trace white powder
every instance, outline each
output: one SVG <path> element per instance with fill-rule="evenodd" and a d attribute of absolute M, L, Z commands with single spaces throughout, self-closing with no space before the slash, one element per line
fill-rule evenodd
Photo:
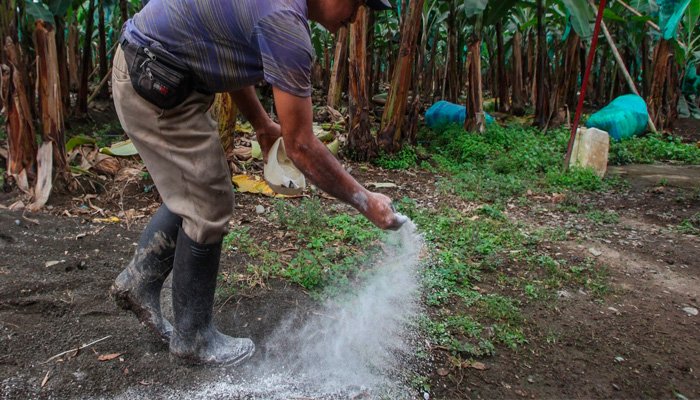
<path fill-rule="evenodd" d="M 423 243 L 410 220 L 399 231 L 390 233 L 384 247 L 384 253 L 371 276 L 356 294 L 339 305 L 329 301 L 320 312 L 301 324 L 295 322 L 295 316 L 290 316 L 262 345 L 266 358 L 256 363 L 242 366 L 235 373 L 227 375 L 223 372 L 209 383 L 188 392 L 168 393 L 168 398 L 197 399 L 225 398 L 230 399 L 308 399 L 389 398 L 396 399 L 413 397 L 411 392 L 397 381 L 396 376 L 401 373 L 401 356 L 410 354 L 408 322 L 420 312 L 419 291 L 417 272 Z M 135 388 L 121 396 L 132 399 L 146 395 Z"/>

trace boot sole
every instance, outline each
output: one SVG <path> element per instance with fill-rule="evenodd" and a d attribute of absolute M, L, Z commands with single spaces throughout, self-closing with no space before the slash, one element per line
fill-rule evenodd
<path fill-rule="evenodd" d="M 137 302 L 130 298 L 128 290 L 122 290 L 113 285 L 110 290 L 110 294 L 117 306 L 124 310 L 131 311 L 136 315 L 138 320 L 160 339 L 165 344 L 170 344 L 170 335 L 167 334 L 158 329 L 156 325 L 152 323 L 151 319 L 152 313 L 147 309 L 143 307 Z"/>

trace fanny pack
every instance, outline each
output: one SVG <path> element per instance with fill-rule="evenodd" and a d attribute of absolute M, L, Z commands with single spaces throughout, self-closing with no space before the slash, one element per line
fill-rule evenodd
<path fill-rule="evenodd" d="M 192 92 L 194 87 L 192 74 L 187 66 L 176 58 L 163 50 L 135 45 L 122 39 L 121 43 L 124 53 L 132 86 L 139 95 L 151 103 L 163 109 L 171 109 L 181 104 Z"/>

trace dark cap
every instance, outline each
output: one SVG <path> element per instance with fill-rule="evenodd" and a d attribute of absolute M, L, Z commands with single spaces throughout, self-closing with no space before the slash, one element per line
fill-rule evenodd
<path fill-rule="evenodd" d="M 392 9 L 393 7 L 389 1 L 390 0 L 366 0 L 366 5 L 372 9 L 380 11 Z"/>

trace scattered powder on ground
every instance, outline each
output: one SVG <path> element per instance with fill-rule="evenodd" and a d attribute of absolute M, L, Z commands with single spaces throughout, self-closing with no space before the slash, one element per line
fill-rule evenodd
<path fill-rule="evenodd" d="M 410 342 L 415 338 L 411 328 L 412 319 L 420 312 L 418 270 L 423 243 L 410 220 L 401 230 L 391 233 L 384 244 L 384 253 L 374 267 L 374 271 L 357 292 L 348 299 L 330 301 L 310 319 L 300 322 L 300 316 L 292 315 L 258 348 L 265 355 L 258 362 L 242 366 L 234 373 L 219 373 L 208 383 L 202 384 L 196 389 L 178 393 L 145 393 L 142 389 L 132 388 L 120 397 L 131 399 L 156 395 L 186 399 L 357 399 L 388 398 L 397 399 L 413 397 L 410 389 L 404 386 L 401 371 L 396 368 L 410 359 L 412 350 Z"/>

